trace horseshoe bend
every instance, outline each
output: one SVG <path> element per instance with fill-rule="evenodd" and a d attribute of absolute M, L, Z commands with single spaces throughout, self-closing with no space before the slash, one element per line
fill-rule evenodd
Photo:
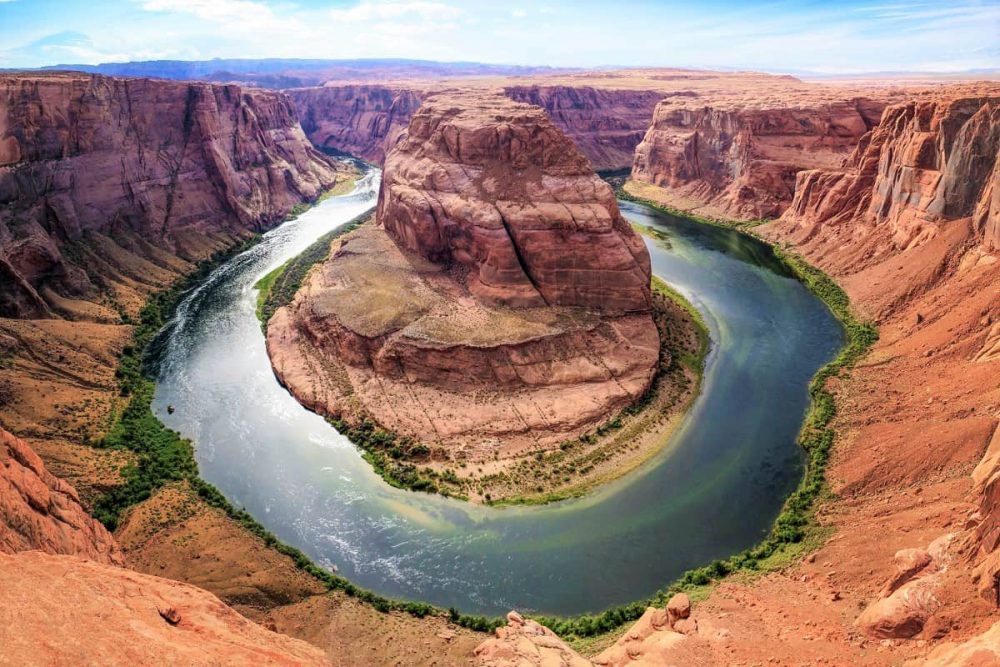
<path fill-rule="evenodd" d="M 403 457 L 447 471 L 447 480 L 434 481 L 460 495 L 501 500 L 505 495 L 552 490 L 536 469 L 525 475 L 523 461 L 546 451 L 576 447 L 566 466 L 601 447 L 622 470 L 623 444 L 603 435 L 605 424 L 626 421 L 635 440 L 642 431 L 654 443 L 657 427 L 640 416 L 620 414 L 648 396 L 659 370 L 671 367 L 671 350 L 660 344 L 650 287 L 650 259 L 644 243 L 620 213 L 610 187 L 593 173 L 587 160 L 540 109 L 493 94 L 455 93 L 428 98 L 387 156 L 374 220 L 336 242 L 328 260 L 311 272 L 293 302 L 277 311 L 267 327 L 267 345 L 278 377 L 304 404 L 352 428 L 369 421 L 398 436 L 378 450 L 403 447 Z M 658 294 L 656 320 L 671 330 L 671 345 L 697 350 L 698 331 L 683 311 Z M 676 409 L 697 379 L 691 370 L 680 370 L 659 381 L 654 402 L 661 423 Z M 462 469 L 485 466 L 492 471 L 475 483 Z M 607 479 L 610 466 L 604 461 L 592 465 Z"/>
<path fill-rule="evenodd" d="M 0 3 L 0 31 L 8 27 L 0 78 L 0 664 L 639 666 L 806 664 L 926 667 L 1000 665 L 1000 93 L 995 6 L 973 2 L 904 8 L 863 1 L 825 11 L 807 3 L 688 7 L 676 2 L 502 7 L 498 3 L 316 2 L 231 2 Z M 153 53 L 213 58 L 121 62 Z M 265 49 L 296 58 L 242 58 Z M 358 60 L 320 59 L 357 51 Z"/>

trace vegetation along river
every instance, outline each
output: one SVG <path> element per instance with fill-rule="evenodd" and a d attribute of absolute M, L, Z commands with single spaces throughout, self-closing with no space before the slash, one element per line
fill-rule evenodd
<path fill-rule="evenodd" d="M 332 198 L 267 234 L 261 243 L 222 266 L 184 300 L 156 348 L 157 386 L 153 409 L 166 424 L 194 442 L 201 475 L 281 539 L 363 587 L 390 597 L 420 600 L 470 613 L 500 614 L 512 609 L 564 615 L 595 611 L 649 596 L 685 571 L 749 547 L 763 537 L 802 475 L 803 455 L 795 440 L 808 403 L 807 384 L 817 369 L 833 357 L 844 337 L 840 326 L 821 301 L 787 273 L 765 245 L 736 232 L 662 214 L 640 204 L 621 202 L 623 213 L 631 221 L 658 229 L 668 240 L 647 239 L 654 272 L 688 298 L 703 314 L 713 339 L 700 395 L 660 453 L 642 468 L 579 499 L 540 506 L 496 508 L 392 488 L 376 475 L 348 440 L 289 396 L 273 376 L 255 310 L 255 281 L 304 249 L 316 239 L 375 205 L 380 173 L 372 170 L 350 195 Z"/>

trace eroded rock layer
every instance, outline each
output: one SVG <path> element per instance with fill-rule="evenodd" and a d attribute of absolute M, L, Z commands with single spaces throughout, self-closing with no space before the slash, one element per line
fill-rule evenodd
<path fill-rule="evenodd" d="M 803 169 L 838 166 L 856 146 L 858 141 L 879 119 L 884 103 L 864 97 L 832 102 L 823 100 L 771 107 L 764 105 L 734 106 L 724 101 L 679 95 L 669 97 L 658 104 L 648 131 L 636 150 L 632 178 L 658 186 L 671 188 L 695 201 L 712 204 L 714 208 L 736 218 L 775 218 L 789 205 L 795 192 L 796 174 Z"/>
<path fill-rule="evenodd" d="M 302 127 L 314 144 L 322 148 L 345 152 L 381 164 L 423 99 L 450 86 L 415 83 L 330 85 L 322 87 L 293 89 L 286 92 L 294 100 Z M 648 127 L 655 105 L 664 95 L 658 90 L 605 89 L 586 85 L 503 85 L 499 82 L 480 83 L 479 87 L 502 93 L 516 101 L 537 105 L 545 109 L 556 126 L 570 136 L 595 169 L 623 169 L 631 166 L 634 150 Z M 455 86 L 476 87 L 475 83 L 455 81 Z"/>
<path fill-rule="evenodd" d="M 280 221 L 296 204 L 313 199 L 336 179 L 334 167 L 308 143 L 297 122 L 291 102 L 281 94 L 229 86 L 70 74 L 0 75 L 0 315 L 26 317 L 59 315 L 102 317 L 100 312 L 81 313 L 64 299 L 119 300 L 114 284 L 126 289 L 133 282 L 153 281 L 177 268 L 179 262 L 198 260 L 248 234 Z"/>
<path fill-rule="evenodd" d="M 828 225 L 858 220 L 884 225 L 895 249 L 900 250 L 919 245 L 938 233 L 938 227 L 946 221 L 969 218 L 982 243 L 989 249 L 1000 249 L 1000 160 L 1000 97 L 986 95 L 954 97 L 902 104 L 887 109 L 881 123 L 863 138 L 843 169 L 805 171 L 800 174 L 789 216 L 807 225 Z"/>
<path fill-rule="evenodd" d="M 359 84 L 292 89 L 287 92 L 294 102 L 302 128 L 313 143 L 323 149 L 347 153 L 379 164 L 383 163 L 386 152 L 405 129 L 426 93 L 420 88 L 374 84 Z"/>
<path fill-rule="evenodd" d="M 121 549 L 108 531 L 85 511 L 74 488 L 48 471 L 39 457 L 26 443 L 0 428 L 0 552 L 11 553 L 29 550 L 38 550 L 53 554 L 77 555 L 99 562 L 114 565 L 122 565 Z"/>
<path fill-rule="evenodd" d="M 576 436 L 641 396 L 651 384 L 658 358 L 659 338 L 651 316 L 649 257 L 642 242 L 621 217 L 610 188 L 593 173 L 585 159 L 539 108 L 512 102 L 501 96 L 453 95 L 427 99 L 387 159 L 375 226 L 365 227 L 343 241 L 323 266 L 315 271 L 289 307 L 279 310 L 268 327 L 268 346 L 277 374 L 302 401 L 318 411 L 336 416 L 370 415 L 387 428 L 430 442 L 512 448 L 553 444 Z"/>

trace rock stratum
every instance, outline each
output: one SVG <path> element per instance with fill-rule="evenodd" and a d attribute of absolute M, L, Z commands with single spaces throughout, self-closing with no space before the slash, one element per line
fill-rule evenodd
<path fill-rule="evenodd" d="M 867 97 L 828 102 L 823 95 L 816 100 L 771 107 L 757 102 L 751 105 L 705 100 L 698 96 L 675 96 L 657 104 L 650 127 L 636 149 L 632 173 L 633 179 L 674 190 L 678 195 L 710 206 L 728 217 L 750 219 L 778 217 L 794 198 L 797 173 L 803 169 L 838 166 L 852 151 L 861 137 L 877 123 L 885 104 Z"/>
<path fill-rule="evenodd" d="M 39 550 L 52 554 L 78 555 L 100 563 L 122 566 L 123 560 L 121 549 L 109 532 L 81 506 L 76 490 L 66 482 L 50 473 L 41 460 L 28 444 L 0 428 L 0 552 L 9 554 L 29 550 Z"/>
<path fill-rule="evenodd" d="M 379 164 L 404 131 L 424 98 L 449 90 L 449 86 L 413 82 L 409 84 L 370 84 L 330 85 L 313 88 L 292 89 L 287 92 L 295 102 L 301 124 L 310 139 L 319 147 L 349 153 Z M 632 165 L 633 151 L 644 135 L 656 104 L 663 94 L 654 90 L 613 90 L 584 85 L 502 85 L 498 82 L 490 88 L 483 82 L 484 93 L 501 93 L 513 100 L 544 108 L 554 124 L 570 136 L 595 169 L 622 169 Z M 473 84 L 454 82 L 466 89 Z"/>
<path fill-rule="evenodd" d="M 313 272 L 291 305 L 278 311 L 268 326 L 267 344 L 276 373 L 299 399 L 322 414 L 355 419 L 366 414 L 387 429 L 430 443 L 446 443 L 454 451 L 515 452 L 572 439 L 642 396 L 652 383 L 658 361 L 659 337 L 651 315 L 650 268 L 646 247 L 620 215 L 611 189 L 594 174 L 587 160 L 538 107 L 515 103 L 499 95 L 451 94 L 426 99 L 386 160 L 375 225 L 366 225 L 336 246 L 329 260 Z"/>
<path fill-rule="evenodd" d="M 239 87 L 76 74 L 7 74 L 0 76 L 0 312 L 7 317 L 63 317 L 117 321 L 117 311 L 134 309 L 144 292 L 169 284 L 170 274 L 284 218 L 295 205 L 314 199 L 337 178 L 334 166 L 309 144 L 297 122 L 292 104 L 281 94 Z"/>

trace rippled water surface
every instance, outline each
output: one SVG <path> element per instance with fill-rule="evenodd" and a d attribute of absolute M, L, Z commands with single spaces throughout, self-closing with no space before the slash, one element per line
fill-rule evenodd
<path fill-rule="evenodd" d="M 373 206 L 378 186 L 378 172 L 369 174 L 352 195 L 331 199 L 266 235 L 262 243 L 222 267 L 185 300 L 161 341 L 155 411 L 165 423 L 193 440 L 202 475 L 279 537 L 358 584 L 388 596 L 422 600 L 470 613 L 502 613 L 512 608 L 562 614 L 593 611 L 648 596 L 688 569 L 748 547 L 764 535 L 801 475 L 802 455 L 794 440 L 807 405 L 807 381 L 841 344 L 843 332 L 823 304 L 783 271 L 766 246 L 733 232 L 663 215 L 638 204 L 620 203 L 627 218 L 667 234 L 667 242 L 647 240 L 654 272 L 692 300 L 708 321 L 713 341 L 702 393 L 660 454 L 645 467 L 583 498 L 540 507 L 489 508 L 388 487 L 364 462 L 352 444 L 321 419 L 303 408 L 274 380 L 255 313 L 255 281 L 319 237 Z"/>

